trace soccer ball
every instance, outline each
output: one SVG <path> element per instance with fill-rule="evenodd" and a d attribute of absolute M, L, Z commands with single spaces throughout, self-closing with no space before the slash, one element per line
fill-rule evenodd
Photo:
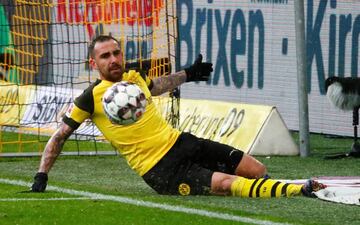
<path fill-rule="evenodd" d="M 130 83 L 126 81 L 122 81 L 114 84 L 109 88 L 106 91 L 103 96 L 102 101 L 103 106 L 105 113 L 109 119 L 113 124 L 127 125 L 135 122 L 139 120 L 145 112 L 146 102 L 145 94 L 143 92 L 136 84 Z"/>

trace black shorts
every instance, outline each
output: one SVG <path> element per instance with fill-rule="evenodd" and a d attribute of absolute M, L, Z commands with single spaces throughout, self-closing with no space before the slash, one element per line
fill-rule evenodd
<path fill-rule="evenodd" d="M 158 194 L 189 195 L 204 195 L 210 193 L 211 182 L 212 176 L 215 171 L 230 174 L 234 174 L 236 168 L 243 156 L 243 152 L 236 149 L 230 146 L 209 140 L 200 138 L 188 133 L 182 133 L 174 145 L 164 157 L 151 169 L 143 176 L 144 181 L 155 190 Z"/>

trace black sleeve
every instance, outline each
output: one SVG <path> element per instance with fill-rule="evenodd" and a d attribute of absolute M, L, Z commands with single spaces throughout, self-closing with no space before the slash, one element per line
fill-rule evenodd
<path fill-rule="evenodd" d="M 75 130 L 82 124 L 76 122 L 76 121 L 71 118 L 70 118 L 65 114 L 63 118 L 63 122 Z"/>
<path fill-rule="evenodd" d="M 95 86 L 101 82 L 101 80 L 97 80 L 96 82 L 91 85 L 79 96 L 74 100 L 74 105 L 76 105 L 72 107 L 77 107 L 84 111 L 88 112 L 89 114 L 93 114 L 94 110 L 94 103 L 93 90 Z M 72 118 L 71 118 L 69 113 L 65 113 L 64 117 L 63 118 L 63 122 L 65 123 L 74 129 L 77 129 L 81 124 L 77 122 Z M 70 112 L 73 109 L 69 109 Z"/>
<path fill-rule="evenodd" d="M 83 93 L 75 99 L 74 104 L 81 109 L 92 114 L 93 114 L 94 110 L 94 102 L 93 91 L 94 87 L 100 83 L 101 81 L 102 80 L 98 80 L 90 86 L 86 89 L 85 89 Z"/>

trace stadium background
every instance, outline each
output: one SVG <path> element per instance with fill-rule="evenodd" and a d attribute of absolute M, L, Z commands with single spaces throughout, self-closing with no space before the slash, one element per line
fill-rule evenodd
<path fill-rule="evenodd" d="M 276 106 L 289 128 L 293 130 L 298 130 L 298 105 L 294 7 L 293 1 L 275 1 L 253 0 L 250 1 L 178 1 L 180 12 L 178 12 L 180 23 L 179 29 L 180 33 L 181 66 L 189 65 L 200 50 L 214 63 L 215 70 L 211 80 L 208 84 L 188 84 L 181 88 L 183 98 L 213 99 L 227 101 L 272 105 Z M 324 82 L 328 76 L 358 76 L 360 60 L 359 61 L 360 1 L 312 0 L 305 0 L 305 16 L 308 84 L 309 92 L 309 127 L 311 132 L 352 136 L 352 113 L 340 111 L 330 104 L 325 95 Z"/>
<path fill-rule="evenodd" d="M 52 171 L 49 186 L 110 195 L 166 207 L 166 210 L 137 206 L 98 199 L 78 199 L 71 195 L 60 193 L 50 188 L 42 195 L 27 192 L 33 181 L 33 176 L 39 165 L 39 157 L 6 158 L 0 156 L 0 216 L 1 224 L 40 224 L 49 222 L 60 224 L 233 224 L 237 221 L 242 224 L 358 224 L 359 218 L 358 208 L 347 205 L 330 203 L 311 198 L 245 199 L 209 196 L 179 197 L 158 195 L 131 171 L 124 159 L 116 156 L 88 157 L 60 157 Z M 215 99 L 232 102 L 269 103 L 277 106 L 291 129 L 297 129 L 297 105 L 294 40 L 292 23 L 294 18 L 284 16 L 293 14 L 293 2 L 277 0 L 240 1 L 231 3 L 210 1 L 178 1 L 181 29 L 190 32 L 182 35 L 180 63 L 184 66 L 194 58 L 200 45 L 205 56 L 218 65 L 228 65 L 230 86 L 226 86 L 226 74 L 220 69 L 210 84 L 186 84 L 181 91 L 182 97 Z M 19 122 L 24 124 L 18 130 L 27 132 L 31 125 L 42 134 L 47 132 L 45 125 L 58 122 L 65 105 L 97 75 L 86 68 L 86 46 L 89 40 L 86 30 L 91 26 L 95 33 L 107 32 L 108 23 L 101 18 L 90 15 L 105 15 L 99 6 L 100 13 L 91 13 L 96 0 L 43 1 L 10 1 L 0 0 L 0 24 L 1 34 L 0 53 L 6 51 L 17 56 L 17 67 L 5 60 L 0 69 L 11 66 L 5 77 L 14 83 L 0 81 L 0 128 L 16 128 Z M 352 135 L 351 116 L 349 112 L 340 112 L 330 106 L 325 97 L 319 90 L 319 84 L 315 82 L 323 64 L 325 78 L 330 74 L 341 75 L 342 67 L 347 77 L 354 70 L 357 75 L 358 65 L 359 3 L 355 1 L 305 1 L 306 10 L 312 6 L 312 19 L 306 12 L 306 18 L 313 27 L 308 50 L 316 50 L 311 68 L 312 72 L 310 103 L 311 131 L 320 130 L 332 126 L 327 132 Z M 295 179 L 319 176 L 337 176 L 350 178 L 358 175 L 359 161 L 353 157 L 340 160 L 324 160 L 322 156 L 340 151 L 347 151 L 353 140 L 349 138 L 330 138 L 326 135 L 311 134 L 311 155 L 307 158 L 268 156 L 258 158 L 267 166 L 273 178 Z M 249 21 L 258 22 L 264 18 L 264 73 L 262 87 L 257 85 L 258 69 L 258 28 L 254 29 L 254 42 L 249 35 Z M 235 63 L 231 63 L 231 37 L 233 24 L 237 24 L 235 17 L 244 25 L 245 45 L 232 55 L 238 55 Z M 0 129 L 0 153 L 14 148 L 8 147 L 5 142 L 34 147 L 29 142 L 27 135 L 5 132 Z M 248 87 L 248 56 L 254 43 L 253 86 Z M 244 69 L 244 80 L 235 84 L 232 79 L 230 65 L 236 65 L 239 71 Z M 66 20 L 56 20 L 58 4 L 70 6 Z M 30 121 L 19 121 L 19 109 L 32 110 Z M 137 39 L 138 27 L 128 26 L 126 32 L 129 36 L 126 40 Z M 211 23 L 212 42 L 208 46 L 203 29 Z M 168 211 L 175 208 L 189 212 L 203 212 L 211 217 Z M 82 21 L 81 11 L 89 7 L 89 17 L 96 21 Z M 22 96 L 33 97 L 34 101 L 19 104 Z M 136 41 L 129 42 L 128 53 L 135 52 Z M 40 141 L 44 145 L 49 137 L 36 137 L 30 141 Z M 313 116 L 327 116 L 330 120 L 322 119 L 314 122 Z M 226 50 L 218 56 L 219 41 Z M 153 50 L 152 38 L 148 38 L 149 52 Z M 186 25 L 189 8 L 193 19 Z M 248 19 L 255 11 L 258 19 Z M 22 85 L 27 83 L 32 84 L 37 82 L 42 85 Z M 129 14 L 134 15 L 134 10 L 130 7 Z M 44 20 L 34 16 L 43 14 Z M 82 39 L 73 39 L 79 35 L 83 34 Z M 190 39 L 193 46 L 186 47 Z M 152 28 L 148 28 L 148 33 L 153 33 Z M 15 140 L 6 138 L 15 135 Z M 117 0 L 104 2 L 126 2 Z M 272 91 L 275 95 L 264 95 Z M 81 145 L 91 143 L 85 140 Z M 223 218 L 215 220 L 214 215 Z M 64 145 L 63 156 L 67 153 Z M 14 126 L 4 126 L 10 122 Z M 206 88 L 210 91 L 204 95 Z M 241 20 L 241 12 L 245 15 Z M 217 34 L 222 35 L 221 41 Z"/>
<path fill-rule="evenodd" d="M 90 40 L 95 36 L 102 33 L 110 33 L 122 41 L 126 61 L 141 60 L 155 58 L 169 57 L 172 65 L 172 71 L 188 66 L 193 62 L 198 53 L 202 53 L 205 59 L 214 63 L 214 72 L 209 83 L 184 84 L 181 89 L 181 98 L 214 100 L 276 106 L 288 127 L 293 130 L 298 130 L 298 105 L 295 40 L 294 6 L 292 1 L 201 1 L 147 1 L 98 1 L 60 0 L 51 2 L 43 1 L 2 1 L 2 31 L 10 35 L 3 41 L 1 51 L 15 55 L 17 66 L 5 61 L 4 65 L 11 65 L 6 79 L 16 85 L 2 85 L 0 120 L 2 125 L 20 125 L 28 130 L 41 128 L 41 134 L 49 134 L 58 123 L 72 100 L 85 87 L 97 77 L 96 71 L 89 70 L 87 63 L 88 56 L 87 47 Z M 315 1 L 307 0 L 305 4 L 306 37 L 310 127 L 311 132 L 352 136 L 353 129 L 351 125 L 352 119 L 350 113 L 340 111 L 331 106 L 325 97 L 324 82 L 328 76 L 358 76 L 360 19 L 358 11 L 360 5 L 358 1 L 341 2 L 334 0 Z M 83 130 L 79 129 L 78 133 L 87 134 L 98 131 L 93 127 L 86 123 Z"/>

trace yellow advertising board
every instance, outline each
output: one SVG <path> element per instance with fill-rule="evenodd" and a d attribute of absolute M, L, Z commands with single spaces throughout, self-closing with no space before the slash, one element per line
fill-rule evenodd
<path fill-rule="evenodd" d="M 15 84 L 4 82 L 0 82 L 0 125 L 18 126 L 19 125 L 25 111 L 28 103 L 33 99 L 34 91 L 34 86 L 20 86 Z"/>
<path fill-rule="evenodd" d="M 300 152 L 292 139 L 284 122 L 274 106 L 259 105 L 203 100 L 180 99 L 180 113 L 179 130 L 191 133 L 199 137 L 208 139 L 227 144 L 250 154 L 257 155 L 295 155 Z M 42 87 L 35 90 L 35 86 L 20 86 L 7 83 L 0 83 L 0 125 L 18 126 L 25 123 L 28 130 L 41 127 L 42 133 L 50 133 L 55 130 L 64 112 L 69 106 L 73 99 L 69 89 L 57 89 L 57 94 L 55 95 L 51 87 Z M 92 135 L 100 137 L 101 133 L 96 129 L 92 123 L 85 123 L 77 131 L 78 134 Z M 165 116 L 168 105 L 169 98 L 157 97 L 153 99 Z M 76 95 L 82 93 L 78 89 Z"/>
<path fill-rule="evenodd" d="M 180 106 L 180 128 L 182 131 L 189 132 L 197 136 L 228 144 L 232 146 L 245 151 L 249 150 L 251 146 L 270 113 L 273 108 L 272 106 L 256 105 L 222 102 L 202 100 L 198 100 L 182 99 Z"/>
<path fill-rule="evenodd" d="M 199 137 L 212 140 L 232 146 L 249 154 L 256 155 L 298 155 L 300 151 L 292 138 L 289 131 L 286 126 L 275 106 L 249 104 L 226 102 L 207 100 L 182 99 L 180 100 L 179 113 L 180 117 L 179 128 L 182 131 L 191 133 Z M 166 104 L 170 99 L 162 97 L 155 97 L 154 101 L 162 112 L 165 116 L 169 106 Z"/>

